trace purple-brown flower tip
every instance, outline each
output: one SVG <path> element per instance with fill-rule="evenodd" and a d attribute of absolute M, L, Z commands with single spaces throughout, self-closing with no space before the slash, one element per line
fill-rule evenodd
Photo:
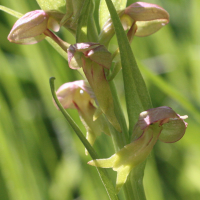
<path fill-rule="evenodd" d="M 165 106 L 161 106 L 163 107 L 153 108 L 148 110 L 141 113 L 139 117 L 138 124 L 140 126 L 141 130 L 143 130 L 147 128 L 151 125 L 157 123 L 161 126 L 162 126 L 162 130 L 160 135 L 158 139 L 163 142 L 170 143 L 176 142 L 177 141 L 181 139 L 185 133 L 187 127 L 187 123 L 183 120 L 187 118 L 187 116 L 181 116 L 179 115 L 169 107 Z"/>
<path fill-rule="evenodd" d="M 82 80 L 77 80 L 79 81 L 69 82 L 64 84 L 57 90 L 56 94 L 62 106 L 66 109 L 70 108 L 72 109 L 76 109 L 78 110 L 82 108 L 82 109 L 88 106 L 88 104 L 92 103 L 94 101 L 90 96 L 88 92 L 89 91 L 89 87 L 87 83 L 86 82 Z"/>
<path fill-rule="evenodd" d="M 88 58 L 98 64 L 104 67 L 109 69 L 111 67 L 112 59 L 111 53 L 102 45 L 97 43 L 93 43 L 87 42 L 89 43 L 78 43 L 70 46 L 68 50 L 68 59 L 69 67 L 73 69 L 77 69 L 82 67 L 84 61 L 82 59 L 83 55 L 86 58 Z"/>
<path fill-rule="evenodd" d="M 48 15 L 45 11 L 41 10 L 36 10 L 27 13 L 19 19 L 16 22 L 10 32 L 8 36 L 8 40 L 11 42 L 19 44 L 34 44 L 44 39 L 47 36 L 43 33 L 48 29 L 52 29 L 54 31 L 58 31 L 60 27 L 58 22 L 53 18 Z"/>
<path fill-rule="evenodd" d="M 135 36 L 147 36 L 152 34 L 157 31 L 164 26 L 169 23 L 169 16 L 168 12 L 161 7 L 155 4 L 153 4 L 142 2 L 136 2 L 127 7 L 124 11 L 124 15 L 128 15 L 133 21 L 136 25 L 136 29 Z"/>

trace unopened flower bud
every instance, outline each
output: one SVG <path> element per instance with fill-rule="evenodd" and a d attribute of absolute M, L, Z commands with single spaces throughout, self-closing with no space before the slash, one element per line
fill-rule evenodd
<path fill-rule="evenodd" d="M 124 30 L 128 30 L 127 34 L 130 41 L 131 41 L 134 35 L 136 36 L 140 36 L 141 37 L 150 35 L 156 32 L 161 28 L 167 24 L 168 24 L 169 20 L 169 15 L 166 10 L 165 10 L 161 7 L 155 4 L 153 4 L 142 2 L 137 2 L 132 4 L 125 9 L 121 11 L 117 11 L 120 18 Z M 114 33 L 114 29 L 111 18 L 110 20 L 109 18 L 107 22 L 106 22 L 100 35 L 100 43 L 107 45 L 111 38 L 113 37 Z"/>
<path fill-rule="evenodd" d="M 126 15 L 130 17 L 136 25 L 136 29 L 135 36 L 147 36 L 152 34 L 156 32 L 161 28 L 167 24 L 168 24 L 169 20 L 169 15 L 166 10 L 165 10 L 161 7 L 155 4 L 153 4 L 142 2 L 137 2 L 132 4 L 124 10 L 124 15 Z"/>
<path fill-rule="evenodd" d="M 38 42 L 44 39 L 47 36 L 43 33 L 48 29 L 52 29 L 54 31 L 59 31 L 60 25 L 59 27 L 59 23 L 46 12 L 42 10 L 36 10 L 27 13 L 19 19 L 16 22 L 10 32 L 8 36 L 8 40 L 11 42 L 21 44 L 33 44 Z"/>

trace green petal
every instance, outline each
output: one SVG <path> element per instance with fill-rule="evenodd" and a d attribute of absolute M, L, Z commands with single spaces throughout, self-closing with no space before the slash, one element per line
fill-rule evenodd
<path fill-rule="evenodd" d="M 135 36 L 137 36 L 141 37 L 150 35 L 156 32 L 168 23 L 168 20 L 164 19 L 159 19 L 161 20 L 145 21 L 138 21 L 136 22 L 137 28 L 137 32 L 136 30 Z"/>
<path fill-rule="evenodd" d="M 93 166 L 105 168 L 112 168 L 115 162 L 116 158 L 116 154 L 114 154 L 114 155 L 107 159 L 99 159 L 93 160 L 88 162 L 88 164 Z"/>
<path fill-rule="evenodd" d="M 132 166 L 127 165 L 129 166 L 121 167 L 120 169 L 117 173 L 116 188 L 116 193 L 117 193 L 119 192 L 121 188 L 124 184 L 125 183 L 130 172 L 132 168 L 130 167 Z"/>
<path fill-rule="evenodd" d="M 162 125 L 163 129 L 159 137 L 159 140 L 166 143 L 172 143 L 177 141 L 181 139 L 185 133 L 187 127 L 187 123 L 186 123 L 180 118 L 178 119 L 173 119 L 167 123 Z"/>

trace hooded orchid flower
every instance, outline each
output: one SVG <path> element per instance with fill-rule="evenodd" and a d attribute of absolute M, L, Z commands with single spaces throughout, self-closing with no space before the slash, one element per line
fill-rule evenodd
<path fill-rule="evenodd" d="M 107 82 L 104 69 L 108 69 L 111 67 L 112 59 L 111 54 L 103 45 L 96 43 L 76 43 L 78 44 L 71 45 L 68 50 L 68 59 L 69 67 L 73 69 L 77 69 L 82 67 L 86 77 L 91 87 L 94 92 L 96 99 L 96 103 L 98 107 L 99 105 L 100 110 L 97 110 L 94 117 L 97 118 L 101 113 L 105 114 L 109 122 L 114 126 L 117 131 L 121 132 L 121 128 L 117 119 L 114 112 L 114 106 L 112 96 L 109 85 L 108 80 Z"/>
<path fill-rule="evenodd" d="M 133 131 L 132 139 L 131 143 L 125 146 L 119 151 L 107 159 L 99 159 L 88 162 L 88 164 L 98 167 L 109 168 L 113 168 L 114 171 L 117 171 L 116 190 L 118 192 L 126 181 L 129 174 L 132 169 L 141 163 L 146 160 L 157 140 L 168 143 L 169 142 L 175 142 L 182 138 L 186 130 L 187 124 L 183 119 L 187 118 L 187 116 L 182 117 L 174 112 L 170 107 L 163 106 L 163 107 L 154 108 L 140 113 L 139 119 Z"/>
<path fill-rule="evenodd" d="M 94 121 L 93 116 L 96 110 L 96 108 L 94 105 L 94 99 L 90 96 L 92 96 L 92 92 L 91 89 L 87 83 L 88 82 L 86 82 L 82 80 L 78 80 L 80 81 L 69 82 L 64 84 L 57 90 L 56 94 L 62 106 L 66 109 L 77 109 L 77 110 L 82 121 L 87 131 L 86 137 L 90 143 L 92 145 L 93 145 L 95 141 L 97 136 L 98 136 L 103 132 L 108 135 L 110 135 L 109 130 L 109 129 L 105 120 L 102 116 L 95 120 Z"/>
<path fill-rule="evenodd" d="M 52 39 L 65 51 L 67 51 L 69 44 L 60 39 L 59 37 L 54 34 L 51 30 L 58 32 L 60 28 L 59 22 L 63 16 L 63 14 L 53 11 L 52 11 L 35 10 L 27 13 L 19 19 L 16 22 L 10 32 L 8 36 L 8 40 L 11 42 L 19 44 L 26 44 L 24 45 L 34 44 L 39 42 L 46 38 L 46 36 L 50 37 Z"/>
<path fill-rule="evenodd" d="M 169 15 L 166 10 L 165 10 L 161 7 L 155 4 L 153 4 L 142 2 L 137 2 L 132 4 L 125 9 L 121 11 L 118 11 L 118 14 L 122 23 L 123 27 L 125 31 L 128 30 L 128 31 L 127 35 L 130 41 L 131 41 L 134 35 L 137 36 L 141 37 L 150 35 L 156 32 L 161 28 L 167 24 L 168 24 L 169 20 Z M 113 21 L 109 18 L 103 27 L 101 32 L 99 38 L 100 43 L 107 45 L 114 34 L 114 28 L 112 22 Z"/>
<path fill-rule="evenodd" d="M 21 44 L 34 44 L 42 40 L 47 36 L 44 34 L 46 30 L 51 29 L 56 32 L 59 31 L 60 27 L 58 22 L 46 12 L 42 10 L 36 10 L 27 13 L 17 20 L 10 32 L 8 36 L 8 40 L 11 42 Z"/>

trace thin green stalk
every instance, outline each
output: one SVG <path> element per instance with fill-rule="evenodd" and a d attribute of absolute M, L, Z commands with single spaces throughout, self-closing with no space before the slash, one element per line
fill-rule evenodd
<path fill-rule="evenodd" d="M 122 67 L 122 71 L 125 90 L 126 103 L 127 107 L 127 111 L 129 119 L 129 133 L 131 137 L 133 129 L 138 119 L 139 114 L 143 111 L 148 109 L 152 107 L 151 100 L 147 89 L 145 83 L 139 70 L 136 62 L 131 48 L 127 37 L 123 29 L 122 25 L 115 9 L 111 0 L 106 0 L 107 6 L 109 10 L 110 14 L 115 30 L 118 42 L 120 53 Z M 146 200 L 144 192 L 143 183 L 144 165 L 140 163 L 131 173 L 134 175 L 129 177 L 126 182 L 124 187 L 124 191 L 125 195 L 128 200 Z"/>
<path fill-rule="evenodd" d="M 118 15 L 115 9 L 111 0 L 106 0 L 107 5 L 110 12 L 110 13 L 115 30 L 116 35 L 119 47 L 122 67 L 123 80 L 124 84 L 126 103 L 127 107 L 127 111 L 129 119 L 129 134 L 132 135 L 133 128 L 136 123 L 138 119 L 139 114 L 143 111 L 151 108 L 152 106 L 150 97 L 144 81 L 140 71 L 138 67 L 131 48 L 129 42 Z"/>
<path fill-rule="evenodd" d="M 143 185 L 143 181 L 144 171 L 146 163 L 147 162 L 143 162 L 133 169 L 129 175 L 129 177 L 133 191 L 133 195 L 131 200 L 146 200 L 145 193 Z"/>
<path fill-rule="evenodd" d="M 122 131 L 122 133 L 120 134 L 122 138 L 121 137 L 123 144 L 123 146 L 127 144 L 129 140 L 129 137 L 128 130 L 126 122 L 122 108 L 118 97 L 115 85 L 114 80 L 110 80 L 112 81 L 109 81 L 109 85 L 112 93 L 114 106 L 114 111 L 117 118 L 121 127 Z"/>
<path fill-rule="evenodd" d="M 93 16 L 94 14 L 95 4 L 94 0 L 91 0 L 90 6 L 91 8 L 91 13 L 88 19 L 88 23 L 87 27 L 89 27 L 89 31 L 87 31 L 87 35 L 89 43 L 90 42 L 98 42 L 98 34 L 96 25 L 94 20 L 94 16 Z"/>
<path fill-rule="evenodd" d="M 98 41 L 98 37 L 96 25 L 94 22 L 93 14 L 94 12 L 94 1 L 92 0 L 85 0 L 82 7 L 80 15 L 78 21 L 78 25 L 76 33 L 76 41 L 77 43 L 88 42 L 96 42 Z"/>
<path fill-rule="evenodd" d="M 119 132 L 108 122 L 111 135 L 111 136 L 115 150 L 116 153 L 118 151 L 125 146 L 125 141 L 126 143 L 124 136 L 123 138 L 122 133 Z"/>
<path fill-rule="evenodd" d="M 126 200 L 133 200 L 134 195 L 130 179 L 130 175 L 129 175 L 126 182 L 123 187 L 123 189 Z"/>

